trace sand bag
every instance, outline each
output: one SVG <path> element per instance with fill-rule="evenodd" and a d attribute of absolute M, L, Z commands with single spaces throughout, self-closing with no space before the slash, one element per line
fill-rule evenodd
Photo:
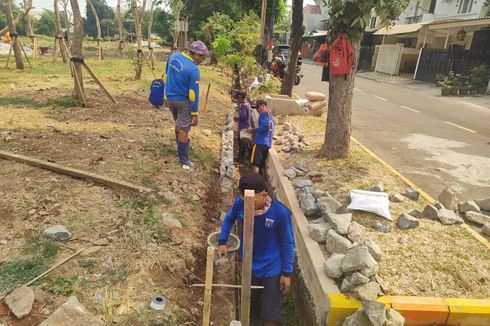
<path fill-rule="evenodd" d="M 326 100 L 326 95 L 318 92 L 307 92 L 305 95 L 305 96 L 309 101 L 313 102 L 318 101 L 322 101 Z"/>
<path fill-rule="evenodd" d="M 353 210 L 358 210 L 370 212 L 383 217 L 387 218 L 388 220 L 392 220 L 391 215 L 389 209 L 389 203 L 388 194 L 383 192 L 377 192 L 354 189 L 349 192 L 349 195 L 351 199 L 351 202 L 347 208 Z"/>
<path fill-rule="evenodd" d="M 323 109 L 321 110 L 311 111 L 311 110 L 307 113 L 312 116 L 316 116 L 319 117 L 323 115 L 324 111 Z"/>
<path fill-rule="evenodd" d="M 254 137 L 253 130 L 254 129 L 241 129 L 240 132 L 239 136 L 242 141 L 251 143 L 252 142 Z"/>
<path fill-rule="evenodd" d="M 327 105 L 327 101 L 323 100 L 323 101 L 312 102 L 309 108 L 312 111 L 316 111 L 325 108 Z"/>

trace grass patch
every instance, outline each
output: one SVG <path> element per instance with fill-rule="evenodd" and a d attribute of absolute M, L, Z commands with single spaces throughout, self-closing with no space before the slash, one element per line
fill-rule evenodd
<path fill-rule="evenodd" d="M 75 289 L 77 285 L 77 276 L 67 277 L 69 278 L 61 277 L 56 277 L 53 282 L 48 285 L 46 289 L 47 290 L 56 294 L 67 296 L 69 296 L 75 293 Z"/>
<path fill-rule="evenodd" d="M 192 145 L 190 148 L 190 154 L 191 160 L 194 160 L 204 164 L 206 168 L 212 167 L 216 159 L 212 152 L 203 148 L 199 143 L 192 143 Z"/>
<path fill-rule="evenodd" d="M 45 107 L 49 106 L 68 107 L 76 107 L 77 103 L 75 98 L 71 96 L 65 96 L 54 98 L 48 99 L 44 101 L 39 101 L 27 97 L 17 96 L 5 96 L 0 98 L 0 106 L 14 105 L 19 106 Z"/>
<path fill-rule="evenodd" d="M 51 239 L 48 239 L 41 236 L 37 236 L 29 240 L 27 245 L 25 248 L 25 252 L 33 255 L 40 258 L 47 259 L 51 259 L 56 256 L 58 252 L 60 247 L 59 243 Z"/>
<path fill-rule="evenodd" d="M 43 260 L 39 258 L 36 258 L 32 260 L 17 259 L 3 263 L 0 268 L 0 291 L 8 290 L 13 288 L 18 285 L 23 284 L 27 282 L 36 277 L 45 271 L 46 266 Z"/>
<path fill-rule="evenodd" d="M 62 96 L 60 97 L 46 100 L 44 106 L 50 106 L 69 107 L 74 107 L 78 106 L 77 103 L 76 99 L 72 96 Z"/>
<path fill-rule="evenodd" d="M 19 96 L 2 96 L 4 97 L 0 97 L 0 106 L 14 105 L 33 106 L 40 106 L 40 102 L 30 98 Z"/>

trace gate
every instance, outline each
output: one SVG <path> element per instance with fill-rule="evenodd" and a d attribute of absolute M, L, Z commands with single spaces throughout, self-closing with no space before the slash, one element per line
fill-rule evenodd
<path fill-rule="evenodd" d="M 480 65 L 484 65 L 490 70 L 490 50 L 486 49 L 476 50 L 454 49 L 437 49 L 423 48 L 420 57 L 418 68 L 415 77 L 416 80 L 434 82 L 442 75 L 447 76 L 451 70 L 455 73 L 468 76 L 472 68 Z"/>
<path fill-rule="evenodd" d="M 373 71 L 373 67 L 372 62 L 375 50 L 375 47 L 361 47 L 360 50 L 358 64 L 357 70 Z"/>

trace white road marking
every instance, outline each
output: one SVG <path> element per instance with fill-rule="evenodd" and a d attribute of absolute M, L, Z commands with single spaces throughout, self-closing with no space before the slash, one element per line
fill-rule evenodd
<path fill-rule="evenodd" d="M 443 121 L 446 123 L 450 125 L 461 129 L 471 133 L 478 133 L 477 131 L 470 129 L 454 123 L 447 121 Z"/>
<path fill-rule="evenodd" d="M 363 92 L 361 89 L 354 87 L 354 90 L 361 92 Z"/>
<path fill-rule="evenodd" d="M 385 98 L 381 97 L 374 95 L 373 94 L 374 97 L 384 101 L 389 101 Z"/>
<path fill-rule="evenodd" d="M 407 106 L 401 105 L 402 108 L 412 111 L 418 113 L 419 113 L 421 112 L 417 110 L 409 107 Z"/>

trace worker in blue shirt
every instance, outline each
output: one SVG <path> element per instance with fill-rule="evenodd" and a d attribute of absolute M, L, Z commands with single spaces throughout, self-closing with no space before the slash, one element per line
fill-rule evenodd
<path fill-rule="evenodd" d="M 255 134 L 250 162 L 252 163 L 253 168 L 255 172 L 259 173 L 259 170 L 265 167 L 266 160 L 268 156 L 268 152 L 272 145 L 272 140 L 274 133 L 274 122 L 273 117 L 271 112 L 268 108 L 266 101 L 262 99 L 258 99 L 255 103 L 255 108 L 259 112 L 258 125 L 254 130 Z"/>
<path fill-rule="evenodd" d="M 196 126 L 198 122 L 199 87 L 200 75 L 198 65 L 203 62 L 209 52 L 206 46 L 202 41 L 195 41 L 189 45 L 189 53 L 175 53 L 170 56 L 167 62 L 166 70 L 164 75 L 165 89 L 165 97 L 167 104 L 171 111 L 175 122 L 175 133 L 177 145 L 178 158 L 183 169 L 189 170 L 193 164 L 189 157 L 189 133 L 192 126 Z"/>
<path fill-rule="evenodd" d="M 227 248 L 226 244 L 231 230 L 237 219 L 243 227 L 244 211 L 244 203 L 243 196 L 246 189 L 255 191 L 254 233 L 253 240 L 252 275 L 252 285 L 264 286 L 264 289 L 252 289 L 251 304 L 251 325 L 277 326 L 282 323 L 283 294 L 289 292 L 291 284 L 290 276 L 293 271 L 294 251 L 294 236 L 292 224 L 292 218 L 290 210 L 277 200 L 271 198 L 267 192 L 264 180 L 258 173 L 253 172 L 243 176 L 239 183 L 240 196 L 236 198 L 231 208 L 225 216 L 219 237 L 218 255 L 222 257 L 227 255 Z M 240 257 L 242 257 L 242 241 L 239 250 Z"/>

